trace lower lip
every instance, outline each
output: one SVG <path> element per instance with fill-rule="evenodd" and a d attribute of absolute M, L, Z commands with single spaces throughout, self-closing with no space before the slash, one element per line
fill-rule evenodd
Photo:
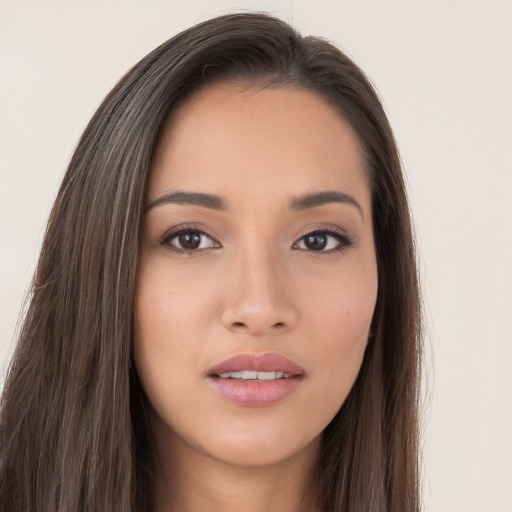
<path fill-rule="evenodd" d="M 286 379 L 279 379 L 268 381 L 252 380 L 230 379 L 222 379 L 218 377 L 209 377 L 209 381 L 213 388 L 224 398 L 240 406 L 253 407 L 260 407 L 274 404 L 284 399 L 295 391 L 300 385 L 303 377 L 297 376 Z"/>

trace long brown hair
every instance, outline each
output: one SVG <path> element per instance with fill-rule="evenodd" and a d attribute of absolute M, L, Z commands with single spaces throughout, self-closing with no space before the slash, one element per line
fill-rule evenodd
<path fill-rule="evenodd" d="M 134 294 L 147 180 L 156 143 L 170 112 L 190 93 L 215 81 L 232 81 L 264 87 L 286 85 L 310 90 L 326 99 L 356 130 L 362 142 L 371 191 L 379 280 L 378 298 L 372 325 L 372 334 L 359 375 L 344 405 L 324 432 L 317 488 L 323 511 L 419 511 L 418 426 L 419 375 L 421 358 L 421 314 L 416 265 L 408 205 L 397 148 L 378 96 L 361 70 L 335 46 L 317 37 L 303 37 L 282 21 L 266 14 L 232 14 L 209 20 L 178 34 L 145 57 L 118 83 L 93 116 L 77 146 L 52 209 L 26 313 L 3 392 L 0 423 L 0 509 L 11 511 L 139 511 L 152 509 L 152 455 L 145 418 L 146 401 L 132 364 Z"/>

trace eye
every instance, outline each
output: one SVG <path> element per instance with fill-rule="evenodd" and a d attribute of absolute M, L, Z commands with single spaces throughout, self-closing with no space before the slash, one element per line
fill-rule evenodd
<path fill-rule="evenodd" d="M 189 254 L 194 252 L 198 252 L 205 249 L 220 247 L 220 244 L 212 239 L 208 234 L 200 230 L 187 228 L 172 232 L 164 236 L 160 244 L 167 246 L 171 250 L 178 253 L 185 253 Z"/>
<path fill-rule="evenodd" d="M 316 230 L 305 235 L 294 244 L 294 248 L 304 250 L 318 252 L 329 252 L 340 251 L 348 248 L 353 245 L 353 241 L 349 237 L 344 234 L 329 230 Z"/>

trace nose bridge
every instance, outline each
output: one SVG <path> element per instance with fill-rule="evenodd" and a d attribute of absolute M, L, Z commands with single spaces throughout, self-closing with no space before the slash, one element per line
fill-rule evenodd
<path fill-rule="evenodd" d="M 223 324 L 231 330 L 242 330 L 254 335 L 261 335 L 292 327 L 296 321 L 296 311 L 287 293 L 286 278 L 281 260 L 283 256 L 279 252 L 274 245 L 258 237 L 253 237 L 240 244 L 234 252 L 230 275 L 228 296 L 223 314 Z"/>

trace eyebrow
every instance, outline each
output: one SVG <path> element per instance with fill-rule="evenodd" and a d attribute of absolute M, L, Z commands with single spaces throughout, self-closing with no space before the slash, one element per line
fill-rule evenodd
<path fill-rule="evenodd" d="M 162 195 L 151 202 L 146 211 L 165 204 L 194 205 L 216 210 L 226 210 L 227 206 L 226 202 L 218 196 L 205 193 L 182 191 L 178 191 Z M 300 196 L 292 201 L 290 207 L 293 210 L 304 210 L 332 203 L 339 203 L 352 205 L 356 208 L 364 219 L 363 211 L 359 203 L 350 195 L 337 191 L 323 191 Z"/>
<path fill-rule="evenodd" d="M 291 209 L 296 210 L 303 210 L 320 206 L 332 203 L 340 203 L 352 205 L 358 210 L 364 220 L 363 212 L 362 208 L 355 198 L 347 194 L 337 191 L 323 191 L 321 192 L 313 193 L 304 195 L 292 201 L 291 205 Z"/>
<path fill-rule="evenodd" d="M 148 206 L 146 212 L 158 206 L 171 203 L 181 205 L 185 204 L 194 205 L 216 210 L 225 210 L 227 206 L 224 200 L 217 196 L 210 194 L 194 192 L 179 191 L 167 194 L 166 194 L 157 198 Z"/>

